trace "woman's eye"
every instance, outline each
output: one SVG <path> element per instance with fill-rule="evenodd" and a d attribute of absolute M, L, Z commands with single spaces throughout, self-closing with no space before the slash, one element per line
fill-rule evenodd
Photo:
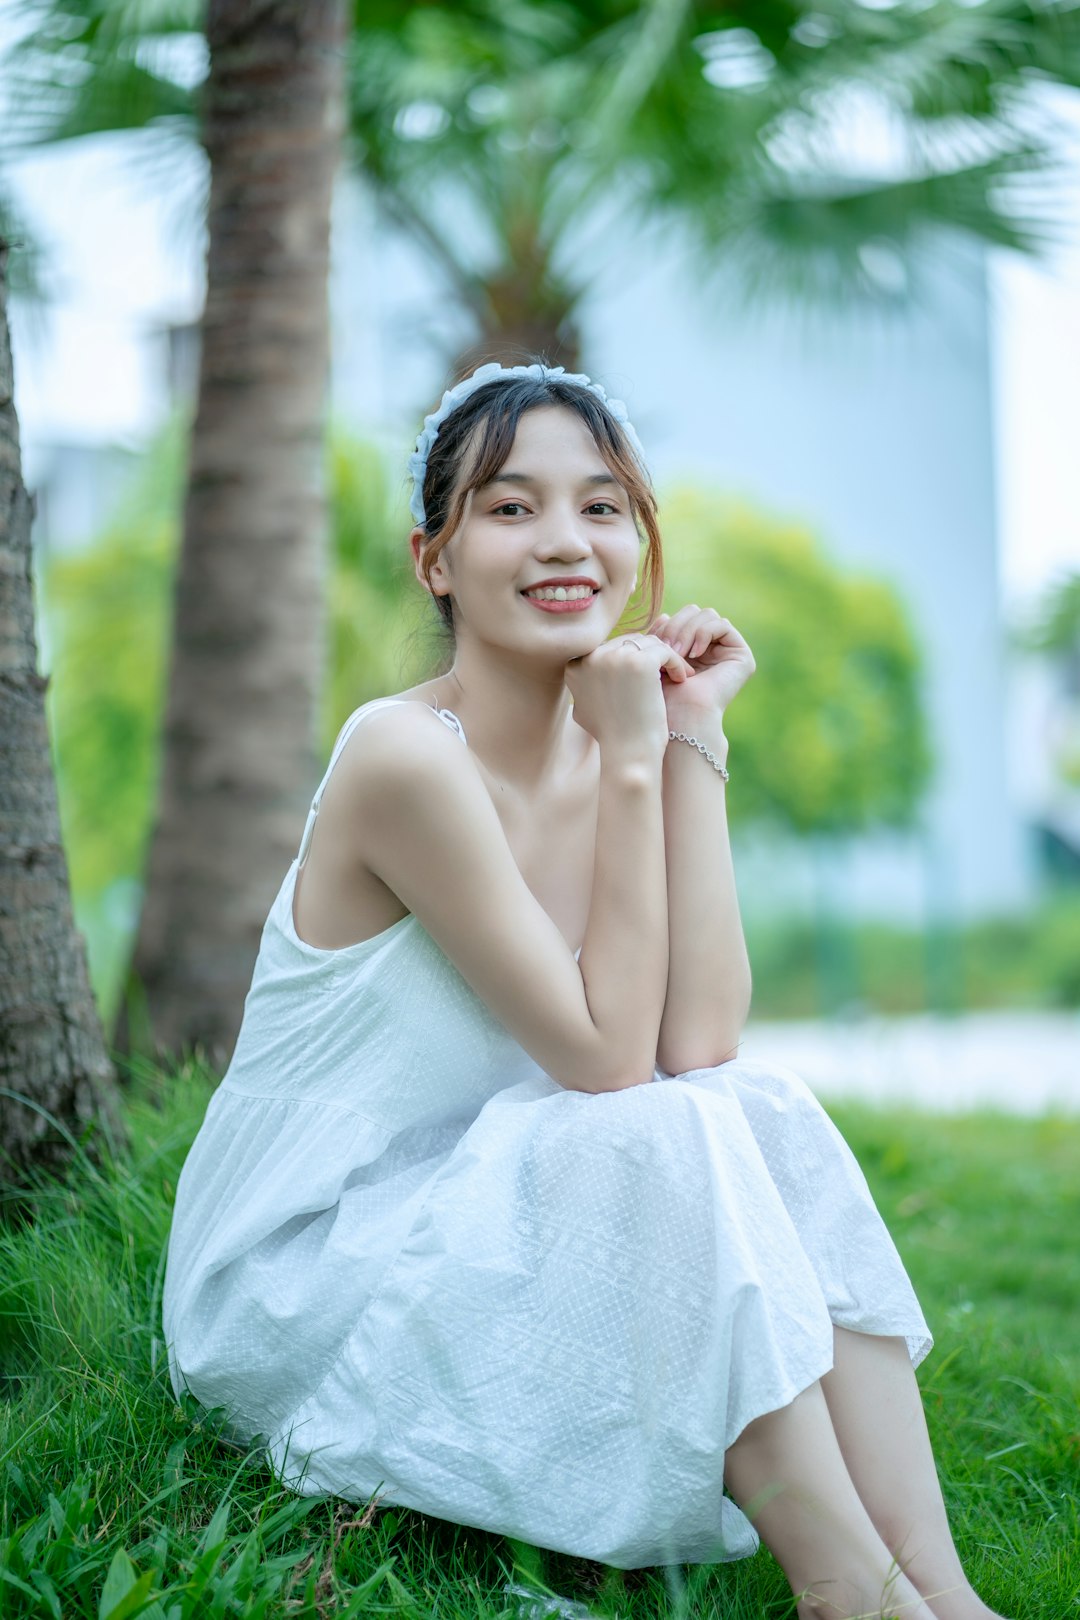
<path fill-rule="evenodd" d="M 524 503 L 513 501 L 507 501 L 492 509 L 494 515 L 501 515 L 511 508 L 526 510 Z M 586 510 L 592 512 L 599 508 L 604 509 L 608 512 L 617 513 L 618 509 L 613 503 L 602 501 L 590 503 Z"/>

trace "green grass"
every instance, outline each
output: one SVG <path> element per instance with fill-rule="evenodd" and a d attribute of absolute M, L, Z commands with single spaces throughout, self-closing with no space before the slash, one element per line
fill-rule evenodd
<path fill-rule="evenodd" d="M 130 1096 L 131 1154 L 102 1173 L 85 1164 L 68 1184 L 52 1183 L 36 1192 L 36 1220 L 0 1230 L 0 1619 L 102 1620 L 374 1615 L 477 1620 L 513 1612 L 505 1583 L 539 1584 L 623 1620 L 692 1615 L 705 1620 L 784 1620 L 794 1612 L 783 1578 L 766 1551 L 733 1565 L 620 1572 L 393 1507 L 294 1497 L 277 1487 L 261 1456 L 227 1449 L 215 1435 L 215 1416 L 175 1402 L 168 1383 L 159 1318 L 164 1251 L 176 1178 L 209 1096 L 209 1077 L 190 1066 L 170 1081 L 144 1081 Z M 952 1119 L 843 1106 L 831 1110 L 861 1161 L 922 1299 L 938 1345 L 919 1373 L 951 1517 L 967 1569 L 986 1601 L 1017 1620 L 1074 1615 L 1080 1602 L 1080 1278 L 1080 1122 L 981 1115 Z"/>

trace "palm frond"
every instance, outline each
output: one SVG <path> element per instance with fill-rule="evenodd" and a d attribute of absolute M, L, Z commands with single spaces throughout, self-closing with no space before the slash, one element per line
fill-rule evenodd
<path fill-rule="evenodd" d="M 4 69 L 9 109 L 3 141 L 5 150 L 55 143 L 88 134 L 166 125 L 194 138 L 197 130 L 197 89 L 206 68 L 202 0 L 151 0 L 113 4 L 106 0 L 25 0 L 16 13 L 19 35 L 5 58 Z"/>
<path fill-rule="evenodd" d="M 746 174 L 710 206 L 679 218 L 688 219 L 699 249 L 697 263 L 705 281 L 721 277 L 729 295 L 734 286 L 747 304 L 784 302 L 838 308 L 859 302 L 903 309 L 918 301 L 924 282 L 923 270 L 954 257 L 952 244 L 960 232 L 972 240 L 1030 252 L 1046 250 L 1054 239 L 1053 220 L 1006 204 L 1007 188 L 1043 163 L 1041 153 L 1010 153 L 964 168 L 868 184 L 821 176 L 797 186 L 763 167 L 756 178 Z"/>

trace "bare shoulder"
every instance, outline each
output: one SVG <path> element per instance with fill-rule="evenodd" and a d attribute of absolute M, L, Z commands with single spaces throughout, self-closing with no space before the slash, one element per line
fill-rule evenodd
<path fill-rule="evenodd" d="M 475 762 L 460 736 L 438 716 L 428 701 L 403 694 L 401 698 L 382 702 L 363 716 L 349 737 L 338 765 L 352 793 L 367 797 L 396 783 L 403 785 L 449 769 L 461 777 L 479 777 Z"/>
<path fill-rule="evenodd" d="M 422 700 L 383 705 L 372 711 L 354 731 L 342 753 L 340 793 L 349 802 L 358 850 L 367 867 L 388 882 L 378 869 L 380 850 L 384 861 L 397 868 L 394 853 L 425 870 L 433 846 L 445 852 L 480 839 L 497 842 L 516 871 L 497 813 L 473 755 L 459 735 Z M 395 883 L 390 884 L 410 909 L 416 909 Z M 432 878 L 439 884 L 439 873 L 432 871 Z"/>

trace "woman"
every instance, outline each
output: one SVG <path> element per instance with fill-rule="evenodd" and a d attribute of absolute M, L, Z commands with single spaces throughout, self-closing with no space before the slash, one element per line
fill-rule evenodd
<path fill-rule="evenodd" d="M 622 1567 L 743 1557 L 764 1538 L 790 1579 L 800 1617 L 901 1614 L 914 1620 L 981 1620 L 991 1614 L 964 1578 L 947 1524 L 913 1370 L 932 1342 L 908 1279 L 849 1150 L 796 1074 L 738 1058 L 751 987 L 727 839 L 724 711 L 755 668 L 748 645 L 727 619 L 693 604 L 663 615 L 657 510 L 636 433 L 596 383 L 541 365 L 484 366 L 444 396 L 411 457 L 414 565 L 454 640 L 447 673 L 358 710 L 343 727 L 294 860 L 268 917 L 236 1050 L 179 1178 L 163 1310 L 174 1387 L 229 1410 L 239 1440 L 261 1435 L 283 1480 L 298 1491 L 384 1500 Z M 652 613 L 646 630 L 612 637 L 636 584 L 643 541 Z"/>

